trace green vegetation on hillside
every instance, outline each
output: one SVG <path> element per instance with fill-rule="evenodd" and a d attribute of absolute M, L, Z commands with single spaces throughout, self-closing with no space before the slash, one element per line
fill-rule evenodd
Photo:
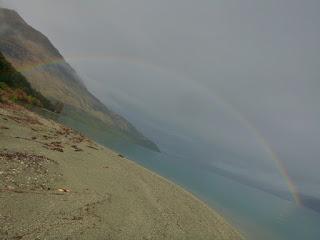
<path fill-rule="evenodd" d="M 11 64 L 6 60 L 4 56 L 0 52 L 0 101 L 11 101 L 22 104 L 28 106 L 33 106 L 42 107 L 47 109 L 51 111 L 55 111 L 54 105 L 40 93 L 32 88 L 30 84 L 22 74 L 15 70 Z"/>

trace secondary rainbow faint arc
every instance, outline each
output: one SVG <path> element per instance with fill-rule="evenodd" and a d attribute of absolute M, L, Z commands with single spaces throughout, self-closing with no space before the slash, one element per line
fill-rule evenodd
<path fill-rule="evenodd" d="M 66 60 L 76 61 L 105 60 L 110 61 L 127 63 L 146 66 L 163 71 L 170 72 L 165 68 L 159 65 L 146 61 L 141 58 L 136 58 L 125 55 L 119 54 L 94 55 L 88 55 L 90 54 L 86 55 L 71 55 L 64 58 L 66 59 L 60 58 L 53 58 L 37 63 L 26 64 L 21 67 L 18 67 L 17 70 L 23 73 L 26 73 L 35 69 L 56 64 L 62 63 Z"/>
<path fill-rule="evenodd" d="M 86 61 L 91 60 L 108 60 L 140 65 L 153 68 L 158 70 L 175 74 L 181 76 L 191 82 L 198 85 L 201 89 L 209 93 L 210 96 L 214 98 L 215 101 L 220 103 L 223 107 L 250 130 L 254 133 L 258 140 L 275 164 L 283 178 L 291 194 L 294 201 L 297 205 L 301 205 L 301 200 L 297 188 L 289 175 L 287 170 L 282 162 L 277 155 L 272 149 L 265 138 L 264 138 L 259 130 L 242 114 L 238 111 L 230 104 L 225 101 L 225 100 L 215 93 L 211 91 L 209 92 L 207 88 L 189 77 L 181 73 L 171 69 L 166 68 L 160 65 L 155 64 L 140 58 L 136 58 L 125 55 L 111 55 L 108 54 L 104 55 L 98 55 L 70 56 L 65 59 L 72 60 L 82 60 Z M 60 58 L 56 59 L 51 59 L 48 61 L 43 63 L 26 65 L 17 70 L 23 73 L 26 73 L 34 69 L 56 64 L 63 62 L 64 60 Z"/>

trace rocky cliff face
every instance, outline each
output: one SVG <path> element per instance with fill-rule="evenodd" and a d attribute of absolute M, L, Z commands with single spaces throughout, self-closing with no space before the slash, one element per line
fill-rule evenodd
<path fill-rule="evenodd" d="M 19 71 L 24 75 L 34 88 L 40 92 L 46 97 L 53 101 L 61 102 L 67 106 L 64 114 L 68 114 L 68 109 L 79 112 L 85 116 L 89 116 L 96 119 L 101 123 L 102 122 L 105 128 L 110 130 L 115 131 L 124 136 L 129 140 L 157 151 L 157 146 L 146 138 L 140 133 L 125 119 L 119 115 L 113 112 L 104 105 L 94 96 L 87 90 L 81 79 L 59 52 L 44 35 L 27 24 L 15 11 L 7 9 L 0 8 L 0 50 L 8 61 Z"/>

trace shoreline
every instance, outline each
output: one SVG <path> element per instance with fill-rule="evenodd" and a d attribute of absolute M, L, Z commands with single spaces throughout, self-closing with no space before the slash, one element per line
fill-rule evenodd
<path fill-rule="evenodd" d="M 224 219 L 222 215 L 217 212 L 193 194 L 179 185 L 107 148 L 96 143 L 75 131 L 51 120 L 45 119 L 36 114 L 16 105 L 7 106 L 0 105 L 0 163 L 1 169 L 0 180 L 0 238 L 39 239 L 155 239 L 244 239 L 240 232 Z"/>

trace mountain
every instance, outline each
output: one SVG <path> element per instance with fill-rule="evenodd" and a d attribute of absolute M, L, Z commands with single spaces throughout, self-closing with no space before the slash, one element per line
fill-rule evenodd
<path fill-rule="evenodd" d="M 16 71 L 0 52 L 0 102 L 7 102 L 11 101 L 19 103 L 23 105 L 32 107 L 33 106 L 44 108 L 50 111 L 57 111 L 54 105 L 40 93 L 32 88 L 30 84 L 22 74 Z"/>
<path fill-rule="evenodd" d="M 47 37 L 27 24 L 19 14 L 13 10 L 0 8 L 0 50 L 8 61 L 19 71 L 23 74 L 35 89 L 53 102 L 63 104 L 63 114 L 68 115 L 71 117 L 76 113 L 77 117 L 88 124 L 97 123 L 92 125 L 99 126 L 99 132 L 109 132 L 120 137 L 137 144 L 154 150 L 159 151 L 156 145 L 144 136 L 132 125 L 124 118 L 110 110 L 88 91 L 83 82 L 72 67 L 65 61 L 63 57 L 50 41 Z"/>

